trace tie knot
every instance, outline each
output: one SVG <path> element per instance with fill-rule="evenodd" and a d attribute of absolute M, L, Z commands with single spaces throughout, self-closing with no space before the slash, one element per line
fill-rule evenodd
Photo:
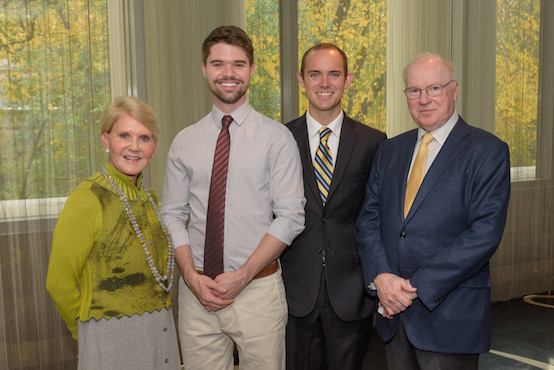
<path fill-rule="evenodd" d="M 329 128 L 325 127 L 326 128 L 322 128 L 319 130 L 320 136 L 320 141 L 323 142 L 327 142 L 328 139 L 332 131 Z"/>
<path fill-rule="evenodd" d="M 224 128 L 228 129 L 233 120 L 232 116 L 228 115 L 224 115 L 222 119 L 222 128 Z"/>
<path fill-rule="evenodd" d="M 425 133 L 422 138 L 422 144 L 427 145 L 432 141 L 434 140 L 434 137 L 429 133 Z"/>

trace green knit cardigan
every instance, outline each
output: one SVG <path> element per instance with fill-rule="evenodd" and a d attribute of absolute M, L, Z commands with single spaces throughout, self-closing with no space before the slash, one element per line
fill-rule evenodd
<path fill-rule="evenodd" d="M 87 180 L 83 182 L 71 193 L 60 214 L 55 228 L 46 284 L 47 289 L 60 314 L 74 338 L 77 339 L 77 319 L 83 320 L 129 316 L 166 308 L 171 305 L 170 294 L 165 292 L 155 280 L 148 264 L 145 253 L 117 194 L 101 173 L 96 173 Z M 142 186 L 142 173 L 138 178 L 136 187 L 128 176 L 120 172 L 113 166 L 106 164 L 107 171 L 126 195 L 145 239 L 148 244 L 154 263 L 162 275 L 166 274 L 168 243 L 154 210 Z M 158 197 L 149 189 L 157 204 Z"/>

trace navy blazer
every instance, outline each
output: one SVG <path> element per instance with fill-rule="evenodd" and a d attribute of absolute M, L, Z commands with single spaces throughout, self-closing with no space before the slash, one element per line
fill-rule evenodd
<path fill-rule="evenodd" d="M 296 140 L 299 148 L 303 169 L 305 195 L 307 202 L 305 208 L 305 229 L 281 255 L 282 271 L 289 310 L 289 314 L 296 317 L 303 317 L 309 314 L 315 306 L 320 286 L 322 270 L 322 252 L 326 252 L 326 261 L 325 276 L 329 300 L 338 317 L 345 321 L 361 320 L 370 316 L 375 311 L 375 299 L 371 298 L 365 290 L 356 241 L 356 222 L 364 197 L 365 185 L 369 176 L 372 162 L 379 146 L 387 137 L 384 133 L 364 125 L 351 119 L 345 114 L 342 126 L 337 156 L 327 201 L 323 207 L 316 181 L 308 138 L 306 116 L 304 115 L 286 124 Z"/>
<path fill-rule="evenodd" d="M 380 147 L 366 190 L 365 201 L 358 219 L 358 242 L 366 286 L 380 273 L 389 272 L 409 280 L 416 289 L 418 297 L 404 313 L 405 325 L 408 338 L 416 348 L 433 352 L 471 354 L 489 351 L 491 321 L 489 260 L 500 243 L 505 224 L 510 191 L 510 176 L 509 151 L 507 145 L 492 134 L 469 125 L 460 117 L 425 177 L 407 217 L 403 217 L 404 198 L 408 173 L 417 137 L 417 128 L 387 141 Z M 398 316 L 390 320 L 379 316 L 377 322 L 378 332 L 386 342 L 392 338 L 398 326 Z"/>

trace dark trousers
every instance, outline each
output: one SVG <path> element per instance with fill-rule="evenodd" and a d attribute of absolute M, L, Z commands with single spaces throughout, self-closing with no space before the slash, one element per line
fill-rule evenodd
<path fill-rule="evenodd" d="M 389 370 L 478 370 L 478 364 L 479 354 L 451 354 L 423 351 L 416 348 L 409 342 L 405 330 L 404 319 L 402 315 L 399 326 L 394 337 L 385 345 L 388 367 Z"/>
<path fill-rule="evenodd" d="M 323 271 L 318 298 L 315 308 L 308 316 L 300 318 L 289 315 L 286 334 L 287 370 L 360 370 L 362 366 L 364 357 L 368 347 L 372 329 L 372 316 L 359 321 L 346 322 L 339 319 L 332 308 L 328 296 Z"/>

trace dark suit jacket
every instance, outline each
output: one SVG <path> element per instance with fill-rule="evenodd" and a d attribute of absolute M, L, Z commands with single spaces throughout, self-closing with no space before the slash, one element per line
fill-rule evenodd
<path fill-rule="evenodd" d="M 389 140 L 382 145 L 376 158 L 366 190 L 366 197 L 358 221 L 358 240 L 366 285 L 382 272 L 390 272 L 407 279 L 417 288 L 418 297 L 404 313 L 407 336 L 416 348 L 427 351 L 449 353 L 481 353 L 489 350 L 490 338 L 490 285 L 489 260 L 500 243 L 505 223 L 510 191 L 510 174 L 509 153 L 507 145 L 491 134 L 470 126 L 460 117 L 425 177 L 407 218 L 403 219 L 403 204 L 408 172 L 417 136 L 417 130 L 413 130 Z M 398 316 L 391 320 L 379 316 L 377 324 L 379 334 L 386 341 L 392 338 L 398 326 Z"/>
<path fill-rule="evenodd" d="M 360 262 L 357 251 L 355 223 L 364 198 L 364 190 L 370 171 L 371 165 L 380 143 L 387 138 L 385 134 L 351 119 L 345 115 L 342 126 L 338 151 L 326 206 L 323 206 L 316 182 L 308 139 L 306 117 L 303 116 L 286 124 L 297 141 L 301 157 L 306 201 L 305 214 L 306 228 L 283 253 L 281 261 L 290 316 L 304 317 L 313 310 L 317 299 L 322 269 L 322 251 L 325 250 L 326 258 L 325 275 L 329 299 L 333 308 L 340 319 L 347 321 L 361 320 L 374 313 L 375 301 L 365 292 Z"/>

